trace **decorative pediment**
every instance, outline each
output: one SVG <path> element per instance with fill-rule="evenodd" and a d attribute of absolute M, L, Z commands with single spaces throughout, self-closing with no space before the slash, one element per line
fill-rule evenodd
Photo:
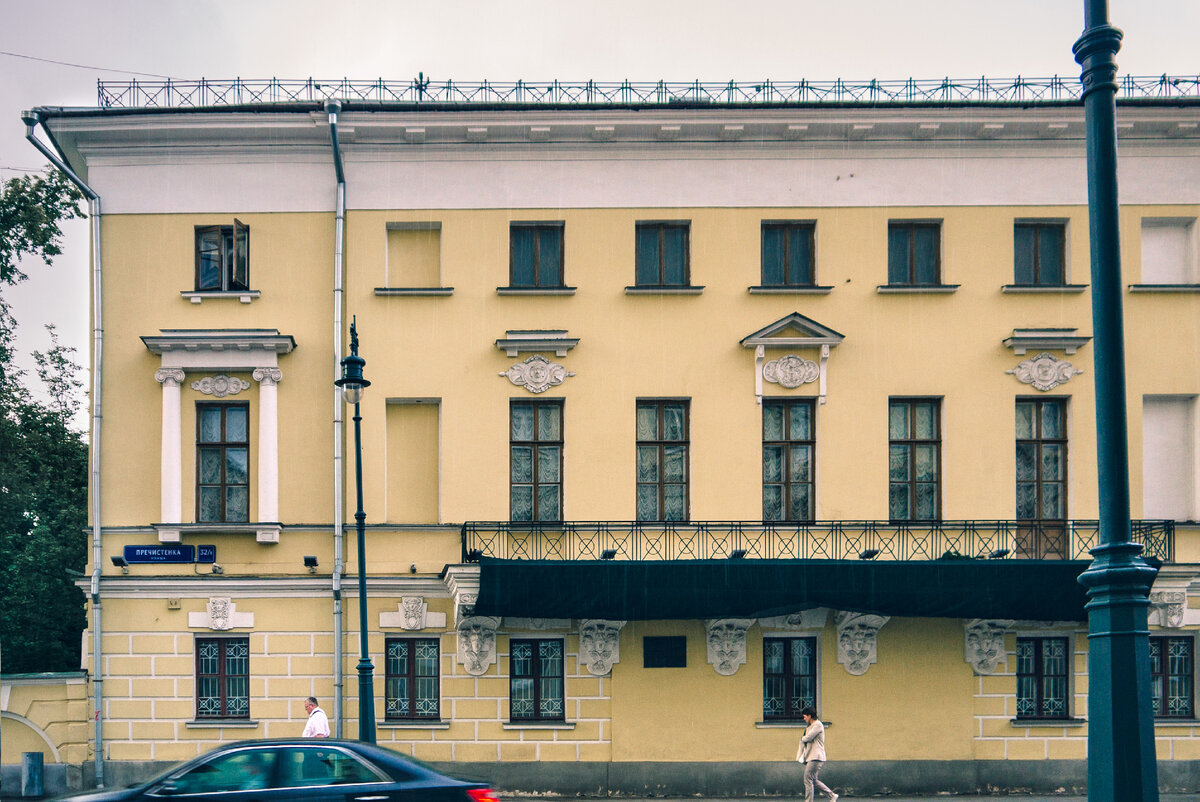
<path fill-rule="evenodd" d="M 1003 345 L 1013 350 L 1015 355 L 1024 355 L 1030 350 L 1040 351 L 1055 350 L 1062 350 L 1068 355 L 1074 354 L 1078 349 L 1089 341 L 1092 337 L 1079 335 L 1076 328 L 1014 328 L 1011 336 L 1003 340 Z"/>
<path fill-rule="evenodd" d="M 814 381 L 818 382 L 819 403 L 824 404 L 826 397 L 826 365 L 831 349 L 842 342 L 844 335 L 798 313 L 793 313 L 741 339 L 741 345 L 755 349 L 756 398 L 761 405 L 764 380 L 791 389 Z M 766 348 L 804 349 L 809 348 L 819 349 L 819 363 L 796 354 L 788 354 L 770 361 L 765 361 Z"/>
<path fill-rule="evenodd" d="M 519 353 L 552 352 L 559 357 L 563 357 L 578 344 L 580 338 L 571 338 L 567 336 L 567 330 L 507 330 L 505 338 L 495 340 L 496 346 L 510 357 L 516 357 Z"/>
<path fill-rule="evenodd" d="M 291 335 L 281 335 L 277 329 L 164 329 L 157 335 L 140 337 L 150 352 L 160 356 L 162 368 L 178 368 L 194 372 L 247 372 L 256 368 L 272 368 L 278 366 L 278 356 L 290 353 L 297 345 Z"/>

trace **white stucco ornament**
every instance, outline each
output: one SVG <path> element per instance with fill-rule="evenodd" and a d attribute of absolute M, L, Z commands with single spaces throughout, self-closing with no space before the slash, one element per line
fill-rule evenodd
<path fill-rule="evenodd" d="M 798 387 L 806 383 L 817 381 L 820 375 L 820 370 L 818 364 L 811 360 L 807 360 L 797 355 L 787 355 L 778 359 L 767 362 L 763 365 L 762 375 L 764 380 L 791 389 Z"/>
<path fill-rule="evenodd" d="M 580 641 L 579 662 L 587 667 L 589 673 L 595 676 L 603 676 L 609 673 L 615 663 L 619 662 L 619 632 L 626 622 L 622 621 L 592 619 L 580 621 Z"/>
<path fill-rule="evenodd" d="M 550 361 L 539 355 L 533 355 L 521 362 L 514 364 L 507 371 L 497 374 L 508 378 L 513 385 L 523 387 L 530 392 L 536 394 L 544 392 L 551 387 L 562 384 L 565 379 L 576 374 L 566 370 L 561 364 Z"/>
<path fill-rule="evenodd" d="M 1179 628 L 1183 626 L 1187 599 L 1186 591 L 1155 591 L 1150 593 L 1149 623 L 1160 627 Z"/>
<path fill-rule="evenodd" d="M 717 673 L 723 676 L 730 676 L 736 673 L 739 667 L 746 663 L 746 631 L 754 621 L 750 619 L 716 619 L 707 622 L 707 662 L 714 666 Z"/>
<path fill-rule="evenodd" d="M 891 617 L 851 612 L 839 611 L 835 616 L 838 633 L 838 660 L 851 675 L 860 676 L 866 673 L 870 665 L 877 662 L 877 633 Z"/>
<path fill-rule="evenodd" d="M 1006 657 L 1004 638 L 1005 633 L 1012 628 L 1015 622 L 1011 620 L 975 619 L 964 622 L 965 633 L 964 658 L 979 675 L 990 675 L 995 673 L 999 665 Z"/>
<path fill-rule="evenodd" d="M 207 376 L 191 383 L 192 389 L 207 395 L 212 395 L 219 398 L 237 394 L 244 390 L 249 389 L 250 383 L 243 379 L 220 374 L 215 376 Z"/>
<path fill-rule="evenodd" d="M 500 622 L 500 618 L 479 616 L 463 619 L 458 625 L 458 650 L 457 661 L 465 667 L 468 674 L 475 676 L 482 676 L 497 661 L 496 646 L 496 630 Z"/>
<path fill-rule="evenodd" d="M 445 626 L 446 614 L 437 612 L 429 612 L 428 606 L 423 597 L 403 597 L 395 612 L 381 612 L 379 616 L 381 629 L 396 628 L 412 631 Z"/>
<path fill-rule="evenodd" d="M 1045 392 L 1065 383 L 1075 376 L 1084 372 L 1067 361 L 1058 359 L 1050 354 L 1043 352 L 1032 358 L 1020 362 L 1016 368 L 1005 372 L 1016 377 L 1020 382 L 1032 385 L 1035 389 Z"/>
<path fill-rule="evenodd" d="M 188 625 L 192 628 L 205 628 L 215 631 L 226 631 L 236 628 L 253 628 L 254 614 L 246 612 L 237 612 L 236 603 L 229 597 L 213 597 L 208 600 L 204 611 L 189 613 Z"/>

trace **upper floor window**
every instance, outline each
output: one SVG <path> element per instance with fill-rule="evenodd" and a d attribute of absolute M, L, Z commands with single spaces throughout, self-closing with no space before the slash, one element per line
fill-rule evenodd
<path fill-rule="evenodd" d="M 249 227 L 235 219 L 232 226 L 202 226 L 195 229 L 196 258 L 195 277 L 195 288 L 197 292 L 244 291 L 249 290 L 248 277 L 249 253 Z"/>
<path fill-rule="evenodd" d="M 562 403 L 558 401 L 513 401 L 510 410 L 510 492 L 512 521 L 562 521 L 562 459 L 563 445 L 562 422 Z"/>
<path fill-rule="evenodd" d="M 936 286 L 940 284 L 940 222 L 899 222 L 893 221 L 888 224 L 888 285 L 909 286 Z"/>
<path fill-rule="evenodd" d="M 763 720 L 798 720 L 802 718 L 801 713 L 806 707 L 816 707 L 817 681 L 816 637 L 768 638 L 763 638 Z"/>
<path fill-rule="evenodd" d="M 1173 637 L 1152 637 L 1150 639 L 1150 656 L 1152 687 L 1152 704 L 1155 717 L 1192 719 L 1194 715 L 1194 641 L 1191 636 Z"/>
<path fill-rule="evenodd" d="M 1064 522 L 1067 516 L 1067 448 L 1065 399 L 1019 399 L 1016 403 L 1016 517 L 1020 523 L 1017 529 L 1017 556 L 1024 558 L 1066 557 L 1068 550 L 1068 532 Z"/>
<path fill-rule="evenodd" d="M 1200 282 L 1200 265 L 1197 258 L 1197 227 L 1195 218 L 1144 218 L 1141 222 L 1141 285 L 1194 285 Z"/>
<path fill-rule="evenodd" d="M 779 400 L 763 400 L 763 521 L 812 521 L 814 504 L 813 484 L 815 439 L 813 433 L 813 401 L 809 399 Z"/>
<path fill-rule="evenodd" d="M 636 418 L 637 446 L 637 521 L 685 521 L 688 516 L 688 468 L 689 446 L 688 403 L 682 400 L 662 401 L 637 401 Z"/>
<path fill-rule="evenodd" d="M 1070 668 L 1069 639 L 1065 637 L 1030 637 L 1017 639 L 1017 719 L 1061 719 L 1070 717 L 1069 696 L 1069 674 Z"/>
<path fill-rule="evenodd" d="M 894 521 L 921 520 L 939 520 L 940 513 L 940 401 L 936 399 L 894 399 L 889 401 L 889 518 Z"/>
<path fill-rule="evenodd" d="M 386 676 L 385 699 L 386 719 L 439 719 L 439 643 L 437 638 L 389 638 L 386 642 Z"/>
<path fill-rule="evenodd" d="M 196 654 L 196 718 L 249 718 L 249 639 L 245 637 L 225 638 L 197 638 L 195 642 Z"/>
<path fill-rule="evenodd" d="M 197 404 L 197 521 L 208 523 L 235 523 L 248 521 L 249 495 L 249 481 L 248 404 L 209 404 Z"/>
<path fill-rule="evenodd" d="M 1066 283 L 1065 266 L 1065 223 L 1056 221 L 1022 221 L 1014 224 L 1014 284 L 1020 286 L 1061 286 Z"/>
<path fill-rule="evenodd" d="M 512 639 L 510 645 L 510 719 L 514 721 L 537 721 L 541 720 L 560 721 L 565 719 L 563 641 L 559 639 Z"/>
<path fill-rule="evenodd" d="M 563 241 L 564 227 L 562 223 L 512 223 L 510 229 L 510 287 L 515 288 L 563 288 Z"/>
<path fill-rule="evenodd" d="M 762 227 L 761 282 L 762 287 L 809 287 L 815 285 L 815 224 L 811 222 L 763 222 Z"/>
<path fill-rule="evenodd" d="M 637 287 L 686 287 L 690 285 L 689 262 L 689 222 L 639 222 L 636 226 L 636 260 L 635 283 Z"/>

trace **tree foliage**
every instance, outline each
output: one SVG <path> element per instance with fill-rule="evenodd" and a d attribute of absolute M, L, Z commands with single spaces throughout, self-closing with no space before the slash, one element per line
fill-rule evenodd
<path fill-rule="evenodd" d="M 70 426 L 81 405 L 79 371 L 70 348 L 61 345 L 51 325 L 51 349 L 34 353 L 38 375 L 45 388 L 45 400 L 30 391 L 25 373 L 14 362 L 16 321 L 6 300 L 0 293 L 0 611 L 0 642 L 3 646 L 3 671 L 19 673 L 78 669 L 80 662 L 80 637 L 86 623 L 84 597 L 67 571 L 82 571 L 87 557 L 87 446 L 82 434 Z M 21 257 L 36 256 L 48 263 L 61 252 L 61 222 L 82 216 L 78 204 L 83 195 L 60 174 L 53 171 L 43 176 L 25 176 L 6 181 L 0 194 L 0 291 L 26 278 L 20 267 Z"/>

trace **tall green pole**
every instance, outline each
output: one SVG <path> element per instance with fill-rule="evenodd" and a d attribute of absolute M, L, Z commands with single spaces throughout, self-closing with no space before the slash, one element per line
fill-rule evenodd
<path fill-rule="evenodd" d="M 1093 563 L 1079 578 L 1089 595 L 1088 778 L 1089 800 L 1100 802 L 1158 802 L 1158 791 L 1150 676 L 1148 619 L 1149 591 L 1157 572 L 1139 557 L 1142 547 L 1131 540 L 1122 296 L 1117 179 L 1116 92 L 1116 54 L 1121 44 L 1122 32 L 1109 24 L 1107 0 L 1085 0 L 1085 30 L 1074 46 L 1075 59 L 1081 64 L 1086 131 L 1099 502 L 1100 545 L 1092 550 Z"/>

